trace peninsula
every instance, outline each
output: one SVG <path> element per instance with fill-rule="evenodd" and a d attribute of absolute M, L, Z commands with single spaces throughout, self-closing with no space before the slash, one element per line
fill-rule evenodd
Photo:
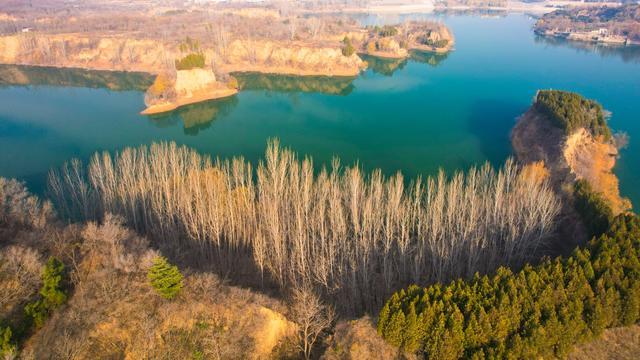
<path fill-rule="evenodd" d="M 628 4 L 623 6 L 581 7 L 559 10 L 546 14 L 537 21 L 534 27 L 534 32 L 538 35 L 563 38 L 570 40 L 618 45 L 640 45 L 640 4 Z"/>

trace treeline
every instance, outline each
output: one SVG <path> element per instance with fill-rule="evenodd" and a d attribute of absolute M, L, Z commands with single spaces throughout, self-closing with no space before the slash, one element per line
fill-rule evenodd
<path fill-rule="evenodd" d="M 576 93 L 557 90 L 541 90 L 537 93 L 534 105 L 536 109 L 549 116 L 554 123 L 568 134 L 570 134 L 580 128 L 584 128 L 588 130 L 595 136 L 602 136 L 606 139 L 611 139 L 611 132 L 607 124 L 602 106 L 594 100 L 587 99 Z"/>
<path fill-rule="evenodd" d="M 592 240 L 584 249 L 577 248 L 569 258 L 548 259 L 536 266 L 528 266 L 516 273 L 501 267 L 494 276 L 477 276 L 471 281 L 457 280 L 445 286 L 437 284 L 424 288 L 412 286 L 393 295 L 379 314 L 378 332 L 389 342 L 411 352 L 418 352 L 430 359 L 458 359 L 509 358 L 524 359 L 558 357 L 566 357 L 574 345 L 595 338 L 606 328 L 631 325 L 640 321 L 640 218 L 626 214 L 614 219 L 607 232 Z"/>
<path fill-rule="evenodd" d="M 366 178 L 358 167 L 344 168 L 335 160 L 330 171 L 323 169 L 316 173 L 311 159 L 299 160 L 292 151 L 280 148 L 277 141 L 268 144 L 265 159 L 255 169 L 241 158 L 214 162 L 190 149 L 166 143 L 124 150 L 113 157 L 107 153 L 96 154 L 86 170 L 77 160 L 50 176 L 49 186 L 58 211 L 69 219 L 102 219 L 106 213 L 120 214 L 139 232 L 150 235 L 158 246 L 183 252 L 190 247 L 196 255 L 194 262 L 204 262 L 224 274 L 247 273 L 254 280 L 260 277 L 284 290 L 294 287 L 310 287 L 332 299 L 343 312 L 377 311 L 393 291 L 414 282 L 429 282 L 471 277 L 476 272 L 491 272 L 501 265 L 519 266 L 537 254 L 553 231 L 560 204 L 544 179 L 509 162 L 497 172 L 488 165 L 449 177 L 441 173 L 437 178 L 419 179 L 407 186 L 401 175 L 386 178 L 377 170 Z"/>

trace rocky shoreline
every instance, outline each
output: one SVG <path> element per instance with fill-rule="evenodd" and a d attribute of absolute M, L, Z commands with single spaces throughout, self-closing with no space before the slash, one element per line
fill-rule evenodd
<path fill-rule="evenodd" d="M 577 180 L 586 180 L 596 193 L 600 193 L 607 202 L 615 215 L 631 210 L 631 201 L 622 197 L 619 190 L 619 180 L 613 171 L 618 155 L 618 150 L 613 140 L 595 136 L 584 127 L 568 133 L 556 125 L 547 114 L 543 113 L 534 105 L 519 118 L 511 133 L 511 142 L 514 154 L 519 162 L 526 166 L 534 166 L 548 177 L 550 184 L 557 194 L 563 199 L 563 224 L 559 226 L 560 238 L 567 239 L 575 239 L 575 243 L 555 245 L 568 251 L 588 239 L 585 227 L 573 206 L 574 184 Z"/>

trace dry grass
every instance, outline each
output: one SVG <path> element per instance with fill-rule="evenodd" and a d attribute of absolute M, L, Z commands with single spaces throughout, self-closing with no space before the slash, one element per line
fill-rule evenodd
<path fill-rule="evenodd" d="M 373 323 L 369 317 L 364 317 L 356 320 L 339 322 L 336 326 L 334 335 L 328 340 L 327 349 L 321 359 L 328 360 L 357 360 L 361 359 L 380 360 L 406 358 L 411 359 L 416 357 L 410 354 L 404 354 L 400 353 L 399 349 L 387 343 L 378 335 Z"/>
<path fill-rule="evenodd" d="M 569 356 L 569 360 L 634 360 L 640 358 L 640 325 L 634 325 L 629 327 L 617 328 L 606 330 L 600 338 L 585 344 L 578 346 Z"/>
<path fill-rule="evenodd" d="M 175 301 L 167 301 L 154 292 L 146 278 L 146 270 L 157 253 L 146 246 L 145 240 L 123 226 L 116 217 L 107 216 L 102 226 L 91 223 L 83 227 L 78 264 L 72 270 L 75 281 L 73 296 L 26 344 L 21 356 L 26 359 L 100 359 L 123 358 L 183 359 L 200 357 L 204 359 L 237 359 L 266 358 L 283 339 L 292 334 L 294 325 L 277 312 L 284 312 L 284 307 L 275 301 L 247 290 L 226 286 L 216 276 L 209 274 L 186 273 L 185 286 Z"/>

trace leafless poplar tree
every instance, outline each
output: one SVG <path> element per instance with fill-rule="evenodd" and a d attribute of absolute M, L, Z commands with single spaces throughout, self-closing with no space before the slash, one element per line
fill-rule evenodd
<path fill-rule="evenodd" d="M 298 326 L 296 334 L 297 344 L 305 359 L 310 359 L 315 345 L 325 334 L 331 327 L 335 319 L 335 313 L 331 307 L 323 304 L 319 297 L 312 292 L 312 290 L 305 288 L 295 289 L 292 295 L 291 304 L 291 318 Z"/>
<path fill-rule="evenodd" d="M 546 181 L 522 170 L 510 160 L 497 171 L 486 165 L 447 177 L 442 171 L 437 177 L 415 180 L 408 185 L 400 174 L 386 179 L 378 169 L 367 176 L 358 167 L 342 168 L 336 158 L 330 170 L 324 168 L 315 174 L 312 159 L 299 160 L 293 152 L 273 141 L 268 144 L 264 160 L 255 170 L 241 158 L 214 161 L 187 148 L 168 143 L 126 149 L 115 155 L 96 153 L 86 171 L 77 160 L 50 175 L 49 187 L 59 211 L 74 219 L 100 219 L 106 212 L 121 215 L 134 228 L 167 246 L 192 247 L 227 274 L 241 261 L 252 261 L 262 274 L 283 288 L 310 286 L 323 295 L 331 294 L 344 312 L 374 311 L 395 289 L 415 282 L 421 284 L 489 272 L 501 265 L 519 265 L 531 258 L 553 232 L 560 205 Z"/>

